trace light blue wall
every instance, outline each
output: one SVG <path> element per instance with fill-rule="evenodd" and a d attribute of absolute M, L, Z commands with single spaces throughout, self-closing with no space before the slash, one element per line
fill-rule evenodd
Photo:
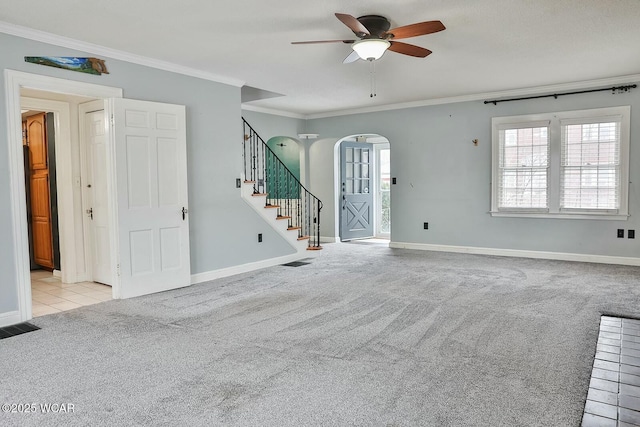
<path fill-rule="evenodd" d="M 23 56 L 92 56 L 85 53 L 0 33 L 0 95 L 2 110 L 0 117 L 0 275 L 0 315 L 17 309 L 17 291 L 15 278 L 11 210 L 5 102 L 4 70 L 9 69 L 72 80 L 122 88 L 125 97 L 129 98 L 186 105 L 187 113 L 187 139 L 191 256 L 191 273 L 201 273 L 294 253 L 293 249 L 241 199 L 239 189 L 235 188 L 235 179 L 239 177 L 242 169 L 241 152 L 242 131 L 240 99 L 240 88 L 116 60 L 105 58 L 110 74 L 99 76 L 88 75 L 23 62 Z M 257 233 L 263 233 L 264 243 L 257 244 Z"/>
<path fill-rule="evenodd" d="M 376 133 L 389 138 L 391 150 L 391 172 L 398 182 L 392 186 L 392 241 L 431 244 L 635 257 L 640 257 L 640 240 L 616 239 L 616 228 L 640 230 L 640 193 L 637 185 L 640 181 L 640 88 L 627 93 L 614 95 L 606 92 L 533 100 L 486 105 L 479 101 L 307 120 L 306 132 L 319 133 L 324 138 L 311 146 L 311 189 L 324 197 L 323 224 L 332 223 L 334 204 L 327 194 L 333 195 L 333 183 L 329 175 L 333 169 L 332 156 L 334 142 L 344 136 L 363 133 Z M 631 215 L 627 221 L 504 218 L 490 217 L 491 147 L 491 117 L 605 107 L 631 104 L 631 146 L 629 210 Z M 429 222 L 429 230 L 423 230 L 423 222 Z M 472 145 L 473 139 L 479 139 L 479 146 Z"/>

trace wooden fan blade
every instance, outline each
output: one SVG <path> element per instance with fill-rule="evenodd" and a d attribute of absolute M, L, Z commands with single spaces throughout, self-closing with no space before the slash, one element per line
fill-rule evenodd
<path fill-rule="evenodd" d="M 352 15 L 337 13 L 334 14 L 339 20 L 353 31 L 357 36 L 361 38 L 365 36 L 370 35 L 370 33 L 367 28 L 354 17 Z"/>
<path fill-rule="evenodd" d="M 357 52 L 356 51 L 352 51 L 344 60 L 343 62 L 344 64 L 351 63 L 356 61 L 360 58 Z"/>
<path fill-rule="evenodd" d="M 441 21 L 427 21 L 424 22 L 413 24 L 392 29 L 386 32 L 387 35 L 391 35 L 393 39 L 397 39 L 414 37 L 433 33 L 441 31 L 447 28 L 445 28 Z"/>
<path fill-rule="evenodd" d="M 339 42 L 347 44 L 351 44 L 355 42 L 355 40 L 324 40 L 320 41 L 307 41 L 291 42 L 291 44 L 310 44 L 329 43 L 337 43 Z"/>
<path fill-rule="evenodd" d="M 391 44 L 388 50 L 392 51 L 406 55 L 423 58 L 431 54 L 433 52 L 422 47 L 401 42 L 390 41 Z"/>

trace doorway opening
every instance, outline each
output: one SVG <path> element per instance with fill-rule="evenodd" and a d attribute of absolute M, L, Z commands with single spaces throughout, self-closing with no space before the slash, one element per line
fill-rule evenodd
<path fill-rule="evenodd" d="M 31 312 L 33 317 L 64 311 L 112 299 L 113 290 L 104 280 L 98 280 L 92 268 L 92 255 L 93 227 L 87 225 L 89 214 L 85 206 L 91 203 L 88 199 L 87 183 L 94 183 L 94 176 L 89 177 L 92 168 L 86 166 L 85 153 L 92 150 L 86 148 L 92 141 L 87 134 L 86 105 L 96 105 L 103 111 L 104 101 L 81 96 L 21 88 L 20 109 L 22 116 L 22 138 L 24 163 L 30 275 Z M 64 196 L 71 194 L 74 201 L 72 211 L 74 220 L 64 224 L 59 218 L 59 212 L 58 193 Z M 57 170 L 70 168 L 75 171 L 73 185 L 69 186 L 65 181 L 58 182 Z M 72 153 L 79 157 L 80 170 L 77 159 L 65 159 L 56 155 L 57 148 L 63 151 L 70 146 Z M 64 245 L 60 244 L 60 230 L 68 237 L 69 231 L 66 226 L 72 226 L 72 240 L 67 238 Z M 97 187 L 103 195 L 108 194 L 105 188 Z M 104 175 L 105 167 L 95 168 Z"/>
<path fill-rule="evenodd" d="M 391 231 L 391 198 L 390 147 L 388 139 L 376 134 L 347 136 L 337 142 L 335 151 L 336 159 L 336 181 L 335 192 L 337 196 L 336 205 L 336 215 L 337 233 L 340 241 L 350 241 L 366 239 L 375 239 L 388 244 Z"/>
<path fill-rule="evenodd" d="M 5 70 L 8 144 L 11 201 L 10 206 L 12 226 L 12 257 L 16 286 L 6 293 L 6 301 L 17 301 L 17 309 L 0 316 L 0 326 L 23 322 L 32 318 L 31 288 L 24 166 L 21 132 L 22 91 L 28 89 L 66 96 L 76 96 L 98 100 L 104 104 L 102 126 L 108 130 L 106 138 L 110 144 L 106 151 L 107 199 L 110 230 L 108 236 L 113 298 L 128 298 L 191 285 L 189 242 L 186 124 L 186 106 L 122 98 L 122 89 L 91 84 L 10 70 Z M 96 214 L 90 209 L 83 209 L 83 192 L 89 186 L 83 185 L 77 133 L 82 126 L 59 126 L 60 143 L 56 148 L 57 178 L 62 282 L 70 284 L 88 280 L 83 219 Z M 80 104 L 73 106 L 68 102 L 57 102 L 52 109 L 62 123 L 70 123 L 70 118 L 79 116 Z"/>
<path fill-rule="evenodd" d="M 391 231 L 391 182 L 390 159 L 390 148 L 388 142 L 374 145 L 376 166 L 374 169 L 375 188 L 377 197 L 376 202 L 376 209 L 375 236 L 382 239 L 389 240 Z"/>
<path fill-rule="evenodd" d="M 83 270 L 84 260 L 81 195 L 78 140 L 78 126 L 71 126 L 71 118 L 77 118 L 79 100 L 115 98 L 122 98 L 122 89 L 9 70 L 5 70 L 5 78 L 7 118 L 9 165 L 11 200 L 11 217 L 13 226 L 12 249 L 16 285 L 14 294 L 5 297 L 18 299 L 16 310 L 8 313 L 0 319 L 1 323 L 9 325 L 26 321 L 33 317 L 31 268 L 27 210 L 27 194 L 25 182 L 25 168 L 22 135 L 22 110 L 29 110 L 53 113 L 56 140 L 55 153 L 57 202 L 60 257 L 59 278 L 48 272 L 37 280 L 45 279 L 39 292 L 56 281 L 60 282 L 60 289 L 46 289 L 60 294 L 69 292 L 63 289 L 62 284 L 74 285 L 86 281 Z M 70 98 L 80 98 L 71 103 Z"/>

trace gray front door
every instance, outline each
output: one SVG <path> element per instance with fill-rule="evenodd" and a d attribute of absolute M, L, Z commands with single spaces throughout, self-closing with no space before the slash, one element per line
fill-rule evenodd
<path fill-rule="evenodd" d="M 342 142 L 341 147 L 341 195 L 340 236 L 342 241 L 362 238 L 373 237 L 374 232 L 373 219 L 373 192 L 371 176 L 372 157 L 373 153 L 372 144 L 351 142 Z"/>

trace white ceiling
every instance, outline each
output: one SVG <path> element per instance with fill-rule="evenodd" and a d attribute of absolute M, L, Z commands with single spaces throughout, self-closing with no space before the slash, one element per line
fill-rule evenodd
<path fill-rule="evenodd" d="M 405 103 L 638 74 L 640 70 L 640 0 L 354 0 L 347 2 L 336 0 L 309 1 L 303 0 L 173 0 L 3 0 L 0 9 L 0 21 L 31 28 L 207 72 L 228 79 L 236 79 L 251 87 L 284 95 L 250 102 L 253 106 L 306 115 Z M 334 16 L 335 11 L 356 16 L 370 14 L 384 15 L 393 27 L 429 20 L 441 20 L 448 29 L 439 33 L 403 40 L 432 50 L 433 54 L 422 60 L 388 51 L 376 64 L 377 97 L 370 98 L 370 64 L 364 61 L 342 65 L 342 61 L 350 52 L 350 46 L 343 44 L 290 45 L 291 41 L 353 38 L 353 33 Z M 26 52 L 25 55 L 44 55 L 48 52 Z"/>

